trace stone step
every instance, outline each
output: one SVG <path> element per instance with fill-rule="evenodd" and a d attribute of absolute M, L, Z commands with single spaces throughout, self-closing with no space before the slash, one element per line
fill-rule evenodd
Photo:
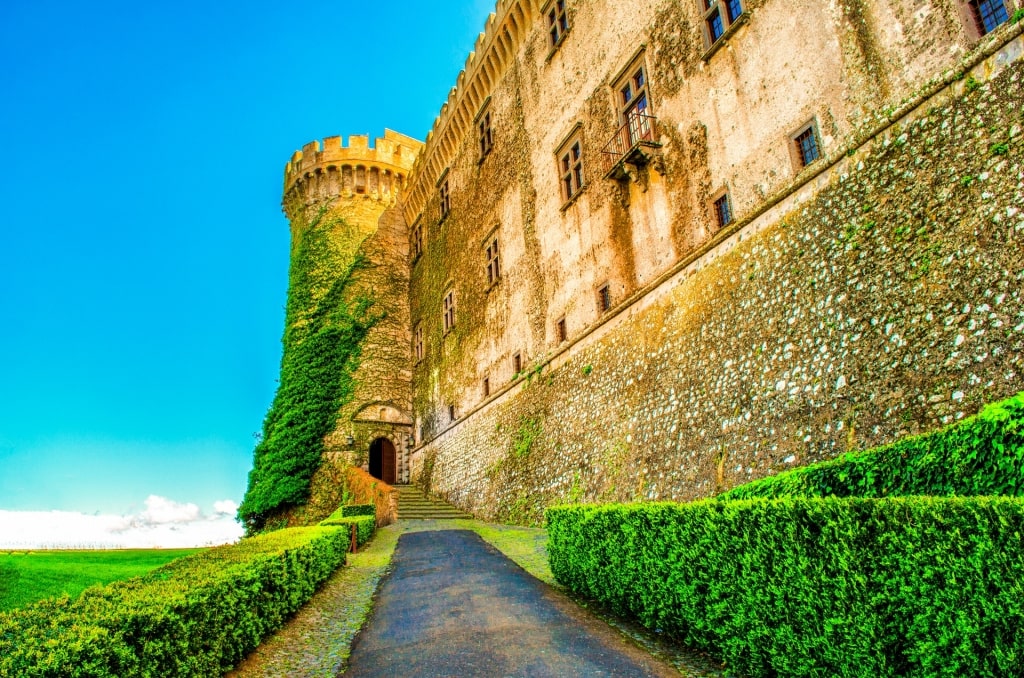
<path fill-rule="evenodd" d="M 442 501 L 425 495 L 418 487 L 411 485 L 395 486 L 399 493 L 398 502 L 398 519 L 450 519 L 471 518 L 471 516 L 453 506 Z"/>

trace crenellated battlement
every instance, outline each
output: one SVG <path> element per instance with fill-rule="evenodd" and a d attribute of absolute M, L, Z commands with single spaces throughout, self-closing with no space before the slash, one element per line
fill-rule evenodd
<path fill-rule="evenodd" d="M 351 135 L 345 144 L 341 136 L 326 137 L 322 142 L 312 141 L 295 153 L 285 167 L 284 188 L 285 204 L 289 202 L 289 196 L 300 195 L 302 203 L 308 204 L 329 198 L 362 195 L 393 203 L 408 180 L 408 176 L 423 146 L 422 142 L 391 130 L 385 130 L 384 136 L 376 138 L 372 147 L 367 135 Z"/>
<path fill-rule="evenodd" d="M 466 133 L 480 107 L 500 80 L 539 19 L 543 0 L 498 0 L 494 11 L 487 18 L 484 31 L 479 34 L 472 51 L 468 54 L 465 64 L 433 124 L 413 172 L 414 183 L 410 192 L 403 201 L 407 219 L 413 220 L 421 209 L 432 189 L 437 176 L 448 166 L 454 153 L 455 141 Z"/>

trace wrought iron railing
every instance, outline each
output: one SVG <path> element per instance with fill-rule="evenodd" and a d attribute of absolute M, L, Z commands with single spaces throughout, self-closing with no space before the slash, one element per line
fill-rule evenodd
<path fill-rule="evenodd" d="M 633 113 L 628 118 L 627 122 L 620 127 L 602 150 L 602 157 L 604 164 L 604 173 L 609 174 L 623 162 L 627 160 L 642 146 L 660 146 L 655 140 L 656 118 L 647 114 Z"/>

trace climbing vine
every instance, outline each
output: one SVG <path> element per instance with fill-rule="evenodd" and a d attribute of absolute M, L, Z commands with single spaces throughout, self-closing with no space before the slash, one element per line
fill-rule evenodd
<path fill-rule="evenodd" d="M 354 285 L 358 272 L 369 265 L 365 254 L 343 250 L 336 233 L 350 231 L 345 221 L 324 209 L 313 215 L 307 227 L 299 229 L 292 256 L 279 387 L 263 423 L 262 436 L 256 446 L 246 494 L 238 513 L 250 533 L 263 529 L 271 516 L 308 500 L 310 480 L 321 464 L 325 437 L 334 430 L 340 407 L 352 397 L 354 387 L 353 376 L 360 362 L 363 339 L 383 315 L 374 309 L 373 300 Z"/>

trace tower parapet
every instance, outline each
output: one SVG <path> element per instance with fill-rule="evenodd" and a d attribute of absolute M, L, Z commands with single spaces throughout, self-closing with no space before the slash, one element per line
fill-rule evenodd
<path fill-rule="evenodd" d="M 392 206 L 407 183 L 409 173 L 423 145 L 417 140 L 391 130 L 385 130 L 384 137 L 375 139 L 372 148 L 367 135 L 351 135 L 346 145 L 340 136 L 326 137 L 323 142 L 313 141 L 305 145 L 301 151 L 296 151 L 285 167 L 284 188 L 284 203 L 286 212 L 294 206 L 303 207 L 338 198 L 351 198 L 363 196 Z"/>

